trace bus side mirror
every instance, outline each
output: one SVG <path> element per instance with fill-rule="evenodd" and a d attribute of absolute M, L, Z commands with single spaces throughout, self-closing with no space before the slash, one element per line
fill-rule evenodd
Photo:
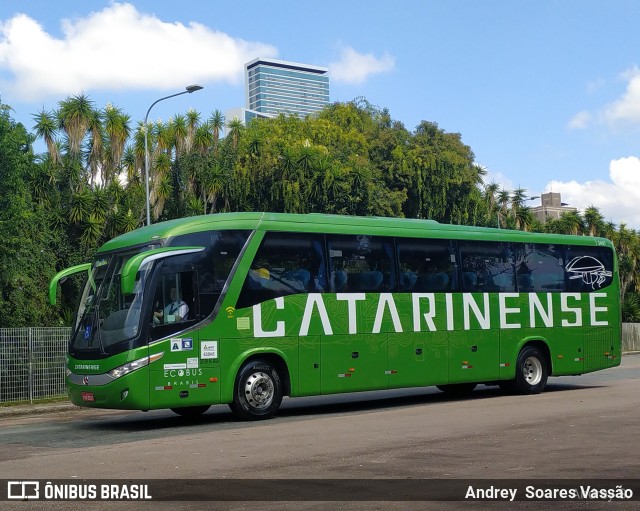
<path fill-rule="evenodd" d="M 53 278 L 50 283 L 49 288 L 49 300 L 51 305 L 55 305 L 57 301 L 57 292 L 58 284 L 63 281 L 68 277 L 74 274 L 79 273 L 85 271 L 89 272 L 91 268 L 91 263 L 85 263 L 83 264 L 74 266 L 63 270 L 57 273 Z"/>
<path fill-rule="evenodd" d="M 135 289 L 136 277 L 139 271 L 156 260 L 203 251 L 206 247 L 165 247 L 142 252 L 133 256 L 123 265 L 121 275 L 121 292 L 124 294 L 133 294 Z"/>

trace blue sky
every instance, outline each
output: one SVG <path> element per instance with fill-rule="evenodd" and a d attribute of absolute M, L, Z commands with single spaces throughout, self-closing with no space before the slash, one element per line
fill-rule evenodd
<path fill-rule="evenodd" d="M 206 87 L 201 91 L 156 104 L 149 118 L 165 120 L 192 107 L 207 117 L 215 108 L 224 111 L 244 105 L 243 64 L 256 57 L 269 57 L 329 67 L 331 101 L 348 101 L 363 95 L 373 104 L 386 108 L 411 131 L 423 120 L 435 122 L 446 131 L 459 133 L 494 180 L 509 190 L 521 186 L 534 196 L 550 190 L 562 193 L 562 200 L 578 208 L 597 205 L 608 220 L 640 227 L 640 33 L 640 2 L 633 0 L 485 0 L 345 1 L 303 2 L 265 1 L 213 2 L 185 0 L 176 3 L 147 0 L 125 2 L 69 0 L 60 2 L 3 0 L 0 4 L 0 99 L 14 109 L 13 116 L 32 130 L 32 115 L 43 109 L 52 110 L 69 95 L 85 92 L 100 108 L 110 103 L 123 109 L 135 121 L 142 120 L 151 102 L 195 82 Z"/>

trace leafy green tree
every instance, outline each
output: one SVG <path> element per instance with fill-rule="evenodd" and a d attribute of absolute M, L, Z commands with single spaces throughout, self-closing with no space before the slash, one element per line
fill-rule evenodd
<path fill-rule="evenodd" d="M 51 236 L 55 235 L 48 230 L 45 216 L 42 210 L 36 207 L 30 193 L 29 178 L 34 161 L 32 149 L 32 137 L 28 134 L 23 125 L 15 122 L 9 115 L 10 107 L 0 103 L 0 190 L 0 277 L 0 327 L 10 327 L 55 324 L 55 317 L 51 317 L 45 304 L 46 296 L 43 292 L 53 274 L 55 261 L 47 249 Z"/>

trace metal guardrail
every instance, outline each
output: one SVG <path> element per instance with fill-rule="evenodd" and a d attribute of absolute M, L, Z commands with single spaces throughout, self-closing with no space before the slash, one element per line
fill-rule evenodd
<path fill-rule="evenodd" d="M 0 403 L 17 401 L 24 402 L 66 395 L 65 380 L 65 359 L 71 328 L 63 327 L 57 328 L 33 327 L 31 328 L 0 328 Z M 640 351 L 640 323 L 627 323 L 622 325 L 622 343 L 624 352 Z"/>
<path fill-rule="evenodd" d="M 40 399 L 66 395 L 65 382 L 65 358 L 71 329 L 67 327 L 52 328 L 48 327 L 33 327 L 29 328 L 0 328 L 0 402 L 25 401 L 31 402 Z"/>

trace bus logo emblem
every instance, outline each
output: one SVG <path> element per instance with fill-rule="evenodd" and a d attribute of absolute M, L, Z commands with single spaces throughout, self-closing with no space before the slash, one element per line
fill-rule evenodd
<path fill-rule="evenodd" d="M 88 376 L 84 376 L 82 381 L 83 381 L 84 386 L 85 385 L 89 385 L 89 378 Z"/>
<path fill-rule="evenodd" d="M 574 258 L 570 261 L 565 270 L 570 274 L 569 280 L 580 279 L 587 285 L 591 285 L 592 289 L 599 288 L 606 279 L 612 276 L 612 272 L 606 270 L 603 264 L 596 258 L 589 256 L 582 256 Z"/>

